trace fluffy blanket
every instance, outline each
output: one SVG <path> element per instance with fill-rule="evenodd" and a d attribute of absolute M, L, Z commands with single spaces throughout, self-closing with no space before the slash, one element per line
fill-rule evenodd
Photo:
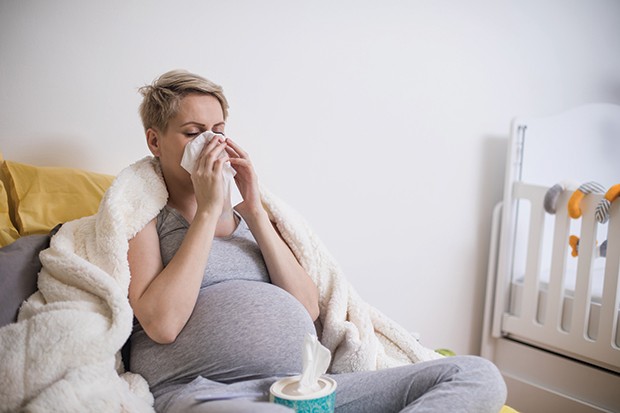
<path fill-rule="evenodd" d="M 43 265 L 38 282 L 38 291 L 25 302 L 20 311 L 18 322 L 0 329 L 0 411 L 53 412 L 153 412 L 153 398 L 142 376 L 123 371 L 119 351 L 131 333 L 133 315 L 127 297 L 130 276 L 127 258 L 128 241 L 152 219 L 166 203 L 168 196 L 158 162 L 149 156 L 122 171 L 105 194 L 97 214 L 64 224 L 51 241 L 50 248 L 39 254 Z M 298 259 L 316 283 L 320 292 L 320 335 L 322 343 L 332 351 L 331 373 L 378 369 L 438 358 L 438 354 L 424 347 L 408 332 L 362 300 L 342 274 L 336 262 L 300 215 L 263 188 L 262 193 L 264 206 Z"/>

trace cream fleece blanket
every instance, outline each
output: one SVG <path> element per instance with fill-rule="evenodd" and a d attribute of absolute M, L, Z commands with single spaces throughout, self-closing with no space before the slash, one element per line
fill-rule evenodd
<path fill-rule="evenodd" d="M 49 248 L 39 255 L 43 264 L 38 283 L 39 290 L 25 302 L 20 311 L 18 322 L 0 329 L 0 412 L 153 412 L 153 398 L 142 376 L 122 371 L 119 351 L 131 332 L 133 315 L 127 299 L 130 276 L 127 258 L 128 241 L 154 217 L 166 203 L 168 194 L 157 161 L 148 156 L 122 171 L 105 194 L 97 214 L 66 223 L 52 239 Z M 442 357 L 424 347 L 408 332 L 362 300 L 342 274 L 336 262 L 306 223 L 295 211 L 264 189 L 262 193 L 264 206 L 298 259 L 316 283 L 320 292 L 321 342 L 332 351 L 333 361 L 330 371 L 335 373 L 383 368 Z"/>

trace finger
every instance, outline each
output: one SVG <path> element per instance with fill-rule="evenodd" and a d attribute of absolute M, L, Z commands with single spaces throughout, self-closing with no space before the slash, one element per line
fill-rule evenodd
<path fill-rule="evenodd" d="M 240 154 L 231 146 L 234 145 L 238 147 L 230 138 L 226 138 L 227 147 L 226 148 L 228 154 L 232 157 L 240 157 Z M 233 145 L 229 144 L 232 143 L 232 144 Z"/>
<path fill-rule="evenodd" d="M 226 150 L 227 154 L 232 158 L 240 158 L 240 156 L 231 146 L 227 145 Z"/>
<path fill-rule="evenodd" d="M 213 164 L 213 171 L 216 176 L 222 176 L 222 172 L 224 165 L 227 160 L 223 158 L 217 158 Z"/>
<path fill-rule="evenodd" d="M 224 141 L 225 139 L 217 135 L 211 139 L 208 143 L 203 146 L 201 153 L 205 153 L 210 151 L 220 143 Z"/>
<path fill-rule="evenodd" d="M 199 167 L 204 167 L 206 170 L 207 165 L 210 161 L 208 154 L 212 152 L 222 141 L 222 140 L 218 135 L 204 145 L 203 146 L 196 163 L 195 169 L 198 170 Z"/>
<path fill-rule="evenodd" d="M 231 157 L 229 160 L 233 168 L 244 166 L 251 166 L 251 164 L 250 160 L 241 158 L 235 158 Z"/>
<path fill-rule="evenodd" d="M 209 148 L 207 148 L 206 157 L 211 158 L 213 161 L 221 157 L 226 158 L 227 161 L 228 159 L 228 155 L 226 151 L 225 152 L 226 147 L 226 143 L 223 141 L 221 141 L 216 143 L 213 147 Z"/>
<path fill-rule="evenodd" d="M 203 151 L 199 157 L 197 164 L 205 170 L 213 170 L 215 161 L 217 161 L 220 157 L 224 162 L 229 160 L 228 154 L 225 151 L 226 143 L 222 141 L 213 143 L 213 147 L 211 144 L 214 140 L 213 140 L 206 145 Z M 221 156 L 223 151 L 224 155 Z"/>
<path fill-rule="evenodd" d="M 226 161 L 230 160 L 229 159 L 229 155 L 227 151 L 226 152 L 227 145 L 225 141 L 222 141 L 214 148 L 213 152 L 217 157 L 218 159 L 222 158 Z"/>
<path fill-rule="evenodd" d="M 248 154 L 235 142 L 230 138 L 227 138 L 227 142 L 228 146 L 234 150 L 241 158 L 247 158 Z"/>

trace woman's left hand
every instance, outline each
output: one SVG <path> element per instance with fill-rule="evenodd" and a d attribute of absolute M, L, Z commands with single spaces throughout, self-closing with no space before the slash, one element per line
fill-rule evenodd
<path fill-rule="evenodd" d="M 272 283 L 293 295 L 307 310 L 313 321 L 319 317 L 319 294 L 316 285 L 306 271 L 300 264 L 287 244 L 277 230 L 275 224 L 270 221 L 267 213 L 262 204 L 258 178 L 248 154 L 228 137 L 226 150 L 231 164 L 236 171 L 235 182 L 244 201 L 234 207 L 242 215 L 258 244 L 265 262 Z"/>
<path fill-rule="evenodd" d="M 235 182 L 243 199 L 243 201 L 235 207 L 240 213 L 257 213 L 263 211 L 258 182 L 258 177 L 255 171 L 249 155 L 236 143 L 231 138 L 226 139 L 227 146 L 226 150 L 228 154 L 231 165 L 236 170 Z"/>

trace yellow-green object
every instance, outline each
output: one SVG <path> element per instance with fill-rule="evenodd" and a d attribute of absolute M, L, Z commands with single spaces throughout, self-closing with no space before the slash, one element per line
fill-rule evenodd
<path fill-rule="evenodd" d="M 517 411 L 508 406 L 504 405 L 500 411 L 499 413 L 518 413 Z"/>
<path fill-rule="evenodd" d="M 449 349 L 442 348 L 440 349 L 436 349 L 435 352 L 445 356 L 455 356 L 456 354 L 455 352 Z"/>

